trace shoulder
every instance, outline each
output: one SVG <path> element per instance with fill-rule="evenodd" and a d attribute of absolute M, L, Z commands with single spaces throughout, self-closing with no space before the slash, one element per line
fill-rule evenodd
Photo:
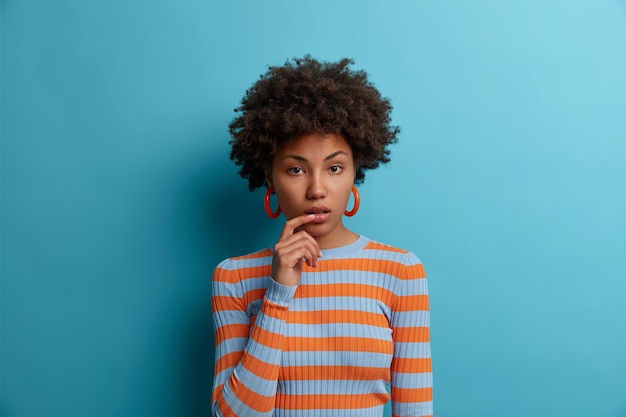
<path fill-rule="evenodd" d="M 368 239 L 368 243 L 364 246 L 363 251 L 373 257 L 378 257 L 388 259 L 408 265 L 420 264 L 422 263 L 418 257 L 411 251 L 387 244 Z"/>
<path fill-rule="evenodd" d="M 368 239 L 369 241 L 363 248 L 363 253 L 365 257 L 374 260 L 379 260 L 383 263 L 389 264 L 390 267 L 395 270 L 398 277 L 407 279 L 412 278 L 422 278 L 426 277 L 423 265 L 420 259 L 411 251 L 387 244 Z"/>
<path fill-rule="evenodd" d="M 218 264 L 216 268 L 226 269 L 230 270 L 235 269 L 242 267 L 247 267 L 255 265 L 259 265 L 267 262 L 268 257 L 271 259 L 272 254 L 271 249 L 267 248 L 249 254 L 227 258 L 223 260 Z"/>
<path fill-rule="evenodd" d="M 214 280 L 223 280 L 232 281 L 242 279 L 251 274 L 256 275 L 260 269 L 270 266 L 272 253 L 270 249 L 264 249 L 245 255 L 227 258 L 221 261 L 215 268 L 213 276 Z"/>

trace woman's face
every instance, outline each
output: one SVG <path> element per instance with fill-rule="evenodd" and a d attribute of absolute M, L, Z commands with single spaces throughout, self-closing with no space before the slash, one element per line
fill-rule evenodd
<path fill-rule="evenodd" d="M 281 147 L 273 159 L 271 170 L 267 176 L 268 185 L 275 187 L 278 203 L 287 219 L 310 213 L 316 213 L 315 219 L 301 227 L 318 241 L 321 247 L 329 248 L 343 245 L 348 243 L 353 234 L 342 225 L 343 215 L 350 196 L 356 173 L 351 148 L 342 135 L 313 133 L 304 135 Z"/>

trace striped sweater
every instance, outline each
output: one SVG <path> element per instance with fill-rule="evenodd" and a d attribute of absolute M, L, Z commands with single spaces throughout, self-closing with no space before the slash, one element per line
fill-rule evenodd
<path fill-rule="evenodd" d="M 304 264 L 300 284 L 291 288 L 278 284 L 270 278 L 272 253 L 270 249 L 222 261 L 214 271 L 212 305 L 215 330 L 216 356 L 212 407 L 214 416 L 341 417 L 380 417 L 390 397 L 386 388 L 390 385 L 393 416 L 432 416 L 432 376 L 429 337 L 429 305 L 424 269 L 416 256 L 408 252 L 361 237 L 356 242 L 343 247 L 325 250 L 315 269 Z"/>

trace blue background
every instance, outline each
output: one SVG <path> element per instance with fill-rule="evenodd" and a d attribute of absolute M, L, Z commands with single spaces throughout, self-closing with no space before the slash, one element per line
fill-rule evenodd
<path fill-rule="evenodd" d="M 626 85 L 626 0 L 327 1 L 162 1 L 3 0 L 1 89 L 2 271 L 2 417 L 77 416 L 209 416 L 213 352 L 209 277 L 218 260 L 271 245 L 281 225 L 264 217 L 261 192 L 250 193 L 228 158 L 227 127 L 244 92 L 267 67 L 306 53 L 328 61 L 351 56 L 395 107 L 394 122 L 403 128 L 390 165 L 371 173 L 361 189 L 362 209 L 348 225 L 367 237 L 413 250 L 423 261 L 430 279 L 436 415 L 441 417 L 626 416 Z"/>

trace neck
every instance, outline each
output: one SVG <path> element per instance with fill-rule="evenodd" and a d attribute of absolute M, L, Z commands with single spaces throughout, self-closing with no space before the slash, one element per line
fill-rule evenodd
<path fill-rule="evenodd" d="M 359 237 L 359 235 L 355 233 L 344 227 L 343 227 L 331 236 L 324 236 L 314 237 L 318 243 L 322 251 L 325 249 L 331 249 L 344 246 L 355 242 Z"/>

